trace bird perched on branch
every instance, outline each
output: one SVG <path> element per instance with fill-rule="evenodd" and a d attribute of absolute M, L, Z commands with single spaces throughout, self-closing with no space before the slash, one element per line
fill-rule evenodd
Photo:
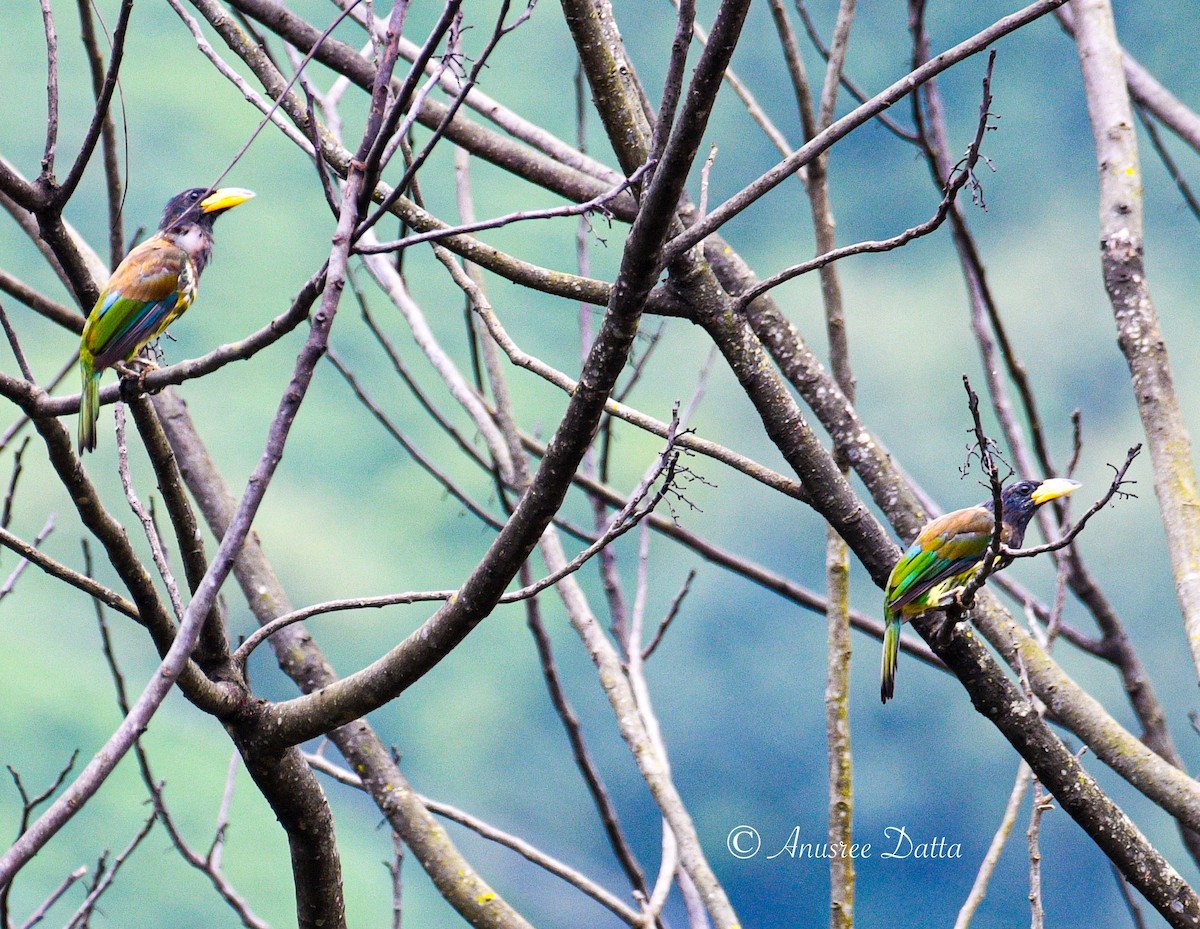
<path fill-rule="evenodd" d="M 99 383 L 103 369 L 113 367 L 126 374 L 125 363 L 133 361 L 142 349 L 159 337 L 195 300 L 199 279 L 213 251 L 213 223 L 220 214 L 256 196 L 251 191 L 233 187 L 211 190 L 196 187 L 178 194 L 167 203 L 157 232 L 130 252 L 113 273 L 89 315 L 83 331 L 80 352 L 82 391 L 78 430 L 79 452 L 96 449 L 96 425 L 99 413 Z"/>
<path fill-rule="evenodd" d="M 881 699 L 885 703 L 893 696 L 901 625 L 906 620 L 954 603 L 956 592 L 971 579 L 982 563 L 994 531 L 994 500 L 990 498 L 979 505 L 948 513 L 929 522 L 920 532 L 896 564 L 889 577 L 884 600 L 886 625 L 881 669 Z M 1001 543 L 1010 548 L 1019 548 L 1030 520 L 1037 509 L 1047 502 L 1070 494 L 1082 485 L 1070 479 L 1053 478 L 1042 481 L 1021 481 L 1010 485 L 1001 492 Z"/>

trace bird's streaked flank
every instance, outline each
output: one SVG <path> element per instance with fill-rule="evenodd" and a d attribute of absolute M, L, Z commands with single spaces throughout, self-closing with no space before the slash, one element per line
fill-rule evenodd
<path fill-rule="evenodd" d="M 79 453 L 95 450 L 97 440 L 96 426 L 99 413 L 99 382 L 104 369 L 132 361 L 144 347 L 156 339 L 195 301 L 199 279 L 213 252 L 213 225 L 218 215 L 256 196 L 250 190 L 229 187 L 210 192 L 205 188 L 192 188 L 169 200 L 157 232 L 130 252 L 113 273 L 89 315 L 83 331 L 80 352 L 82 390 L 78 429 Z"/>
<path fill-rule="evenodd" d="M 903 622 L 924 613 L 943 608 L 953 601 L 956 591 L 968 582 L 981 565 L 994 531 L 994 501 L 990 498 L 982 504 L 948 513 L 933 520 L 924 527 L 896 564 L 889 577 L 884 600 L 886 625 L 881 670 L 881 700 L 885 703 L 894 695 L 900 628 Z M 1020 548 L 1030 519 L 1039 506 L 1070 494 L 1082 485 L 1070 479 L 1053 478 L 1042 481 L 1021 481 L 1004 488 L 1001 495 L 1001 543 L 1010 548 Z"/>

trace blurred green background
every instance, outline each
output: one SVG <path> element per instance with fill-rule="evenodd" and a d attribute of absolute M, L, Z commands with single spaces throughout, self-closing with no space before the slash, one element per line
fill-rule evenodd
<path fill-rule="evenodd" d="M 649 622 L 661 617 L 691 567 L 699 572 L 682 612 L 647 670 L 677 780 L 732 902 L 747 925 L 813 924 L 827 918 L 827 862 L 767 856 L 790 838 L 819 843 L 825 834 L 824 622 L 658 538 L 652 542 Z M 1083 414 L 1085 505 L 1141 433 L 1098 270 L 1095 161 L 1073 45 L 1050 17 L 999 43 L 982 207 L 967 207 L 1009 332 L 1034 382 L 1057 461 L 1070 455 L 1070 411 Z M 296 606 L 343 596 L 458 586 L 492 536 L 396 446 L 325 363 L 301 412 L 255 528 Z M 626 888 L 571 760 L 519 608 L 501 608 L 425 679 L 370 718 L 417 789 L 513 831 L 620 891 Z M 859 925 L 949 926 L 966 894 L 1009 794 L 1017 759 L 951 678 L 904 660 L 895 704 L 878 705 L 878 643 L 856 635 L 852 698 L 857 838 L 882 851 L 888 826 L 961 845 L 961 860 L 858 861 Z M 960 375 L 983 383 L 954 250 L 945 229 L 900 251 L 841 263 L 861 414 L 909 472 L 948 509 L 983 498 L 975 477 L 960 478 L 969 428 Z M 90 602 L 31 569 L 0 607 L 0 756 L 33 792 L 47 786 L 74 750 L 89 758 L 119 721 Z M 226 179 L 260 196 L 223 220 L 198 304 L 163 344 L 168 362 L 196 356 L 257 329 L 281 311 L 327 253 L 333 224 L 306 158 L 269 127 Z M 169 195 L 217 176 L 250 135 L 260 118 L 199 54 L 188 32 L 167 6 L 142 4 L 133 13 L 118 114 L 128 143 L 127 233 L 154 224 Z M 1133 466 L 1139 496 L 1101 513 L 1080 542 L 1169 708 L 1172 730 L 1190 770 L 1196 770 L 1195 679 L 1177 610 L 1146 459 Z M 691 484 L 681 524 L 818 591 L 823 587 L 824 527 L 809 511 L 708 460 L 689 461 L 710 484 Z M 873 124 L 834 148 L 829 169 L 840 242 L 884 237 L 928 218 L 939 199 L 915 150 Z M 235 492 L 255 465 L 304 332 L 297 331 L 253 359 L 184 385 L 180 392 Z M 1147 270 L 1193 435 L 1200 322 L 1192 296 L 1198 225 L 1146 144 Z M 559 7 L 547 0 L 502 44 L 482 76 L 481 89 L 564 138 L 574 138 L 572 50 Z M 173 695 L 145 738 L 172 810 L 196 847 L 209 843 L 232 750 L 219 726 Z M 543 604 L 564 680 L 627 829 L 652 876 L 658 861 L 659 820 L 614 725 L 589 661 L 552 596 Z M 202 877 L 182 863 L 158 827 L 130 860 L 92 925 L 207 927 L 237 924 Z M 133 762 L 127 760 L 86 810 L 20 875 L 10 898 L 20 921 L 75 867 L 122 848 L 149 812 Z M 22 2 L 0 13 L 0 153 L 33 176 L 45 141 L 45 47 L 38 5 Z M 1050 925 L 1119 925 L 1128 917 L 1105 858 L 1061 810 L 1043 819 L 1045 902 Z M 244 773 L 238 774 L 224 867 L 257 912 L 276 927 L 295 921 L 285 840 Z M 331 342 L 393 419 L 478 499 L 496 507 L 489 478 L 465 465 L 397 379 L 347 294 Z M 351 925 L 384 925 L 390 917 L 389 832 L 366 798 L 331 783 Z M 536 925 L 617 925 L 608 912 L 504 850 L 451 826 L 473 866 Z M 1116 4 L 1123 43 L 1187 103 L 1197 104 L 1189 11 L 1155 0 Z M 729 225 L 723 234 L 764 278 L 813 252 L 802 187 L 792 179 Z M 578 371 L 577 307 L 489 278 L 489 296 L 516 341 L 566 372 Z M 665 333 L 630 402 L 661 419 L 693 392 L 708 345 L 687 323 L 645 321 Z M 309 627 L 343 674 L 361 667 L 418 625 L 427 606 L 321 617 Z M 718 145 L 709 201 L 717 204 L 779 159 L 726 87 L 707 136 Z M 847 71 L 875 91 L 909 70 L 905 4 L 890 0 L 859 9 Z M 55 513 L 46 551 L 79 568 L 81 527 L 32 441 L 11 528 L 28 539 Z M 733 64 L 793 144 L 801 137 L 768 11 L 756 4 Z M 693 422 L 699 433 L 784 470 L 751 408 L 718 361 Z M 56 2 L 63 100 L 58 175 L 64 175 L 92 112 L 74 4 Z M 410 284 L 442 343 L 468 368 L 461 299 L 425 250 L 405 257 Z M 647 89 L 656 95 L 674 23 L 670 3 L 617 2 L 617 16 Z M 1005 927 L 1028 919 L 1024 813 L 974 926 Z M 481 237 L 547 268 L 575 268 L 574 220 L 521 223 Z M 1199 878 L 1168 818 L 1088 756 L 1083 762 L 1191 883 Z M 47 380 L 71 355 L 74 338 L 5 297 L 37 376 Z M 472 177 L 479 216 L 556 203 L 556 199 L 475 160 Z M 961 152 L 974 132 L 984 61 L 977 56 L 942 78 L 954 147 Z M 1016 7 L 991 3 L 930 7 L 932 47 L 948 48 Z M 0 266 L 67 303 L 70 299 L 15 224 L 0 224 Z M 1061 645 L 1057 658 L 1126 725 L 1135 726 L 1115 674 Z M 523 428 L 548 436 L 564 398 L 522 372 L 511 374 Z M 458 921 L 411 860 L 404 864 L 406 925 L 453 925 Z M 434 398 L 448 400 L 399 319 L 358 270 L 373 313 Z M 142 539 L 117 482 L 109 412 L 87 469 L 134 538 Z M 823 323 L 815 279 L 806 277 L 775 292 L 795 326 L 823 352 Z M 97 159 L 66 217 L 107 255 L 106 214 Z M 617 428 L 611 483 L 630 489 L 661 447 L 657 438 Z M 147 639 L 133 624 L 112 619 L 119 657 L 135 691 L 156 665 Z M 448 148 L 422 172 L 423 194 L 438 215 L 456 216 Z M 596 217 L 589 242 L 593 276 L 612 278 L 623 232 Z M 760 831 L 764 851 L 746 861 L 727 853 L 726 835 L 743 823 Z M 252 668 L 260 693 L 283 698 L 295 692 L 262 652 Z M 467 51 L 481 48 L 497 3 L 470 5 Z M 1048 599 L 1052 594 L 1050 566 L 1042 559 L 1011 569 Z M 225 590 L 233 634 L 247 635 L 254 623 L 233 585 Z M 879 591 L 856 570 L 852 599 L 863 611 L 879 612 Z M 15 789 L 0 789 L 0 822 L 12 833 L 20 808 Z M 619 544 L 621 571 L 632 599 L 635 538 Z M 289 6 L 324 26 L 334 6 L 307 0 Z M 609 164 L 598 120 L 588 122 L 588 151 Z M 831 33 L 836 3 L 809 5 L 824 35 Z M 343 109 L 352 148 L 363 108 L 357 97 Z M 133 460 L 142 498 L 155 493 L 148 465 Z M 438 13 L 432 6 L 411 11 L 411 35 Z M 82 896 L 76 888 L 50 917 L 61 922 Z M 597 610 L 604 601 L 593 569 L 583 575 Z M 584 523 L 588 508 L 572 498 L 567 515 Z M 1093 630 L 1070 602 L 1066 619 Z M 117 3 L 97 3 L 111 28 Z M 359 45 L 358 31 L 343 25 L 336 34 Z M 1173 146 L 1189 175 L 1195 158 Z M 676 898 L 670 924 L 686 923 Z M 907 102 L 891 112 L 909 123 Z"/>

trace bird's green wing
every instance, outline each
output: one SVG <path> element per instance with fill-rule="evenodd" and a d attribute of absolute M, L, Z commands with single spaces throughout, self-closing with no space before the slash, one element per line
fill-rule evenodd
<path fill-rule="evenodd" d="M 183 250 L 159 237 L 154 237 L 131 251 L 115 271 L 88 318 L 83 335 L 83 346 L 94 357 L 94 366 L 98 370 L 131 358 L 144 346 L 160 335 L 191 304 L 195 294 L 195 283 L 190 260 Z"/>
<path fill-rule="evenodd" d="M 923 595 L 942 582 L 960 575 L 966 575 L 982 560 L 992 533 L 994 523 L 991 511 L 978 506 L 952 512 L 930 522 L 919 534 L 898 562 L 890 575 L 885 600 L 886 609 L 893 612 L 915 602 Z"/>

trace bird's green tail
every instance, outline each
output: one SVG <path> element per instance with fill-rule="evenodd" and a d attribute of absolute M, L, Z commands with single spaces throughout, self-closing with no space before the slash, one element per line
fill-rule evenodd
<path fill-rule="evenodd" d="M 81 403 L 78 421 L 78 445 L 80 455 L 85 451 L 94 451 L 97 444 L 96 428 L 99 415 L 99 392 L 100 372 L 95 371 L 90 360 L 81 358 L 80 366 L 82 381 Z"/>
<path fill-rule="evenodd" d="M 899 638 L 901 623 L 900 617 L 896 616 L 889 612 L 886 617 L 886 625 L 883 643 L 881 674 L 881 701 L 885 704 L 894 696 L 895 678 L 898 661 L 899 643 Z"/>

